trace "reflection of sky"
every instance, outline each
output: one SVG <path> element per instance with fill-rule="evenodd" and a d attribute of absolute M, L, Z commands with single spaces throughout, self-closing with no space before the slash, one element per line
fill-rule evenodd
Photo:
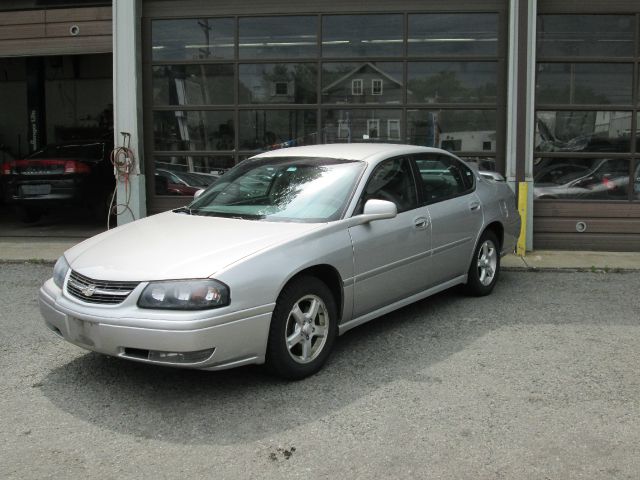
<path fill-rule="evenodd" d="M 409 15 L 409 42 L 414 42 L 426 39 L 445 41 L 454 41 L 458 40 L 469 41 L 481 39 L 492 41 L 497 41 L 498 23 L 498 15 L 491 13 L 480 13 L 466 14 L 462 13 L 442 14 L 417 14 Z"/>
<path fill-rule="evenodd" d="M 207 19 L 157 20 L 152 23 L 154 58 L 195 58 L 212 55 L 218 58 L 232 58 L 235 34 L 235 27 L 233 18 L 211 18 Z M 368 14 L 364 15 L 323 15 L 323 45 L 329 53 L 340 55 L 354 49 L 374 54 L 376 48 L 387 54 L 400 53 L 404 29 L 401 15 Z M 497 14 L 410 14 L 409 19 L 409 43 L 475 43 L 482 42 L 497 43 Z M 304 47 L 313 48 L 317 43 L 317 16 L 283 16 L 279 17 L 245 17 L 239 19 L 239 30 L 240 48 Z M 217 51 L 207 53 L 213 46 Z"/>
<path fill-rule="evenodd" d="M 538 15 L 538 56 L 552 55 L 617 56 L 632 56 L 634 49 L 633 45 L 634 33 L 634 15 L 588 15 Z"/>
<path fill-rule="evenodd" d="M 538 98 L 541 103 L 545 102 L 545 94 L 550 94 L 554 92 L 566 92 L 566 97 L 562 103 L 613 104 L 630 104 L 632 95 L 633 66 L 629 64 L 573 64 L 573 74 L 571 70 L 571 64 L 559 64 L 539 63 L 537 69 L 537 90 Z M 571 88 L 580 90 L 571 102 L 569 94 Z M 558 102 L 557 98 L 552 97 L 553 104 Z"/>

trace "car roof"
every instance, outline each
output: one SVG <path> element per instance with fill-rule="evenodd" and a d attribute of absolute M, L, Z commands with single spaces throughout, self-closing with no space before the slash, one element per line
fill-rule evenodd
<path fill-rule="evenodd" d="M 378 160 L 381 157 L 429 152 L 449 154 L 443 150 L 436 148 L 397 144 L 377 143 L 337 143 L 335 144 L 327 144 L 285 148 L 262 153 L 252 158 L 285 157 L 293 157 L 297 156 L 308 157 L 315 157 L 334 158 L 351 160 L 370 161 Z"/>

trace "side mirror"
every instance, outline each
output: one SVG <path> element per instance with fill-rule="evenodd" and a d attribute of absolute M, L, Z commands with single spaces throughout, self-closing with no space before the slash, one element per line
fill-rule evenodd
<path fill-rule="evenodd" d="M 194 200 L 198 198 L 205 190 L 204 189 L 201 189 L 197 190 L 194 194 Z"/>
<path fill-rule="evenodd" d="M 500 173 L 492 171 L 479 171 L 479 174 L 484 178 L 485 178 L 499 182 L 504 182 L 506 181 L 504 177 Z"/>
<path fill-rule="evenodd" d="M 393 218 L 397 216 L 397 208 L 395 203 L 389 201 L 376 199 L 370 199 L 364 204 L 363 214 L 356 217 L 360 220 L 360 223 L 367 223 L 378 220 Z"/>
<path fill-rule="evenodd" d="M 349 227 L 366 224 L 373 221 L 393 218 L 397 216 L 397 208 L 395 203 L 386 200 L 370 199 L 365 203 L 362 214 L 356 215 L 346 219 L 342 225 Z"/>

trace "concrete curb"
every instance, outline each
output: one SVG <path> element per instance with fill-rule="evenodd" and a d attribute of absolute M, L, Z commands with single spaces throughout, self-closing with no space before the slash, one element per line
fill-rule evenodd
<path fill-rule="evenodd" d="M 584 272 L 619 273 L 640 271 L 640 252 L 604 252 L 582 251 L 535 251 L 527 253 L 524 258 L 511 254 L 502 258 L 502 268 L 506 271 L 555 271 Z"/>

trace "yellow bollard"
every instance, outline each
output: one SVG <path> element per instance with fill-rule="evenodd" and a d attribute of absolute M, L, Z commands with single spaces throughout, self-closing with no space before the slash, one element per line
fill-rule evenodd
<path fill-rule="evenodd" d="M 524 257 L 526 253 L 526 237 L 527 215 L 528 193 L 528 184 L 525 182 L 519 182 L 518 193 L 518 209 L 521 220 L 521 225 L 520 234 L 517 242 L 516 253 L 519 256 Z"/>

